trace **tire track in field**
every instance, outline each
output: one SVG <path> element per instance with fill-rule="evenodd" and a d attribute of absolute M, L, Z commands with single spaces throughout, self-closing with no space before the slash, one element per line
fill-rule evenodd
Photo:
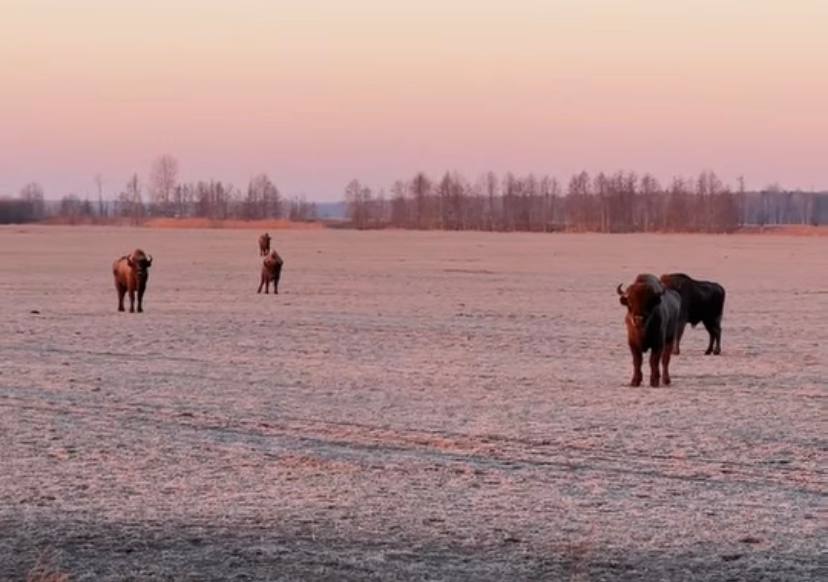
<path fill-rule="evenodd" d="M 277 458 L 286 451 L 298 451 L 334 459 L 343 457 L 360 464 L 371 464 L 380 461 L 392 464 L 410 461 L 444 464 L 463 464 L 480 471 L 530 472 L 551 469 L 565 473 L 610 473 L 668 480 L 704 483 L 725 488 L 740 486 L 826 496 L 826 472 L 818 467 L 811 468 L 769 461 L 758 463 L 651 453 L 549 439 L 536 440 L 497 434 L 470 434 L 294 417 L 240 419 L 214 413 L 195 413 L 147 403 L 110 404 L 89 402 L 67 405 L 33 404 L 26 399 L 6 396 L 0 400 L 0 407 L 33 411 L 50 415 L 70 415 L 81 420 L 110 418 L 113 431 L 129 427 L 140 432 L 149 428 L 179 431 L 172 438 L 192 444 L 203 444 L 206 436 L 215 445 L 246 444 L 268 458 Z"/>

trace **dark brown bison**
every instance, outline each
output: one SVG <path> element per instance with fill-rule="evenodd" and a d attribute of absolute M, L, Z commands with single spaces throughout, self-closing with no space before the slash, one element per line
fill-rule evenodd
<path fill-rule="evenodd" d="M 265 294 L 269 293 L 270 282 L 272 281 L 274 285 L 274 294 L 278 294 L 278 286 L 284 261 L 274 249 L 263 261 L 261 272 L 261 278 L 257 293 L 261 293 L 263 285 L 265 289 Z"/>
<path fill-rule="evenodd" d="M 263 233 L 258 239 L 260 254 L 260 256 L 267 256 L 270 252 L 270 248 L 271 238 L 268 233 Z"/>
<path fill-rule="evenodd" d="M 718 356 L 721 352 L 721 323 L 725 298 L 725 290 L 719 283 L 695 280 L 685 274 L 679 273 L 661 275 L 661 281 L 664 286 L 677 292 L 681 297 L 681 308 L 676 339 L 673 350 L 676 355 L 680 354 L 680 341 L 687 323 L 694 327 L 701 321 L 709 334 L 709 342 L 705 355 L 714 354 Z"/>
<path fill-rule="evenodd" d="M 676 337 L 681 306 L 681 297 L 675 290 L 665 288 L 655 276 L 650 274 L 640 274 L 626 290 L 622 292 L 622 285 L 618 285 L 617 291 L 621 304 L 627 307 L 627 314 L 625 320 L 628 336 L 628 343 L 632 354 L 634 371 L 630 386 L 640 386 L 643 378 L 642 369 L 643 354 L 650 349 L 650 385 L 658 388 L 660 380 L 659 361 L 663 369 L 663 379 L 665 386 L 670 384 L 669 364 L 673 346 Z"/>
<path fill-rule="evenodd" d="M 137 291 L 137 312 L 142 313 L 142 300 L 145 292 L 148 279 L 148 269 L 152 266 L 153 257 L 146 255 L 141 249 L 137 249 L 130 254 L 117 259 L 113 264 L 114 281 L 118 294 L 118 311 L 124 311 L 124 296 L 128 291 L 130 300 L 130 312 L 135 312 L 135 296 Z"/>

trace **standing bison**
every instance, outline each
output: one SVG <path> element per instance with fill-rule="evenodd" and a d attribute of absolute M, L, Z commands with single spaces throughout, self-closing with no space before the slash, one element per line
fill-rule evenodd
<path fill-rule="evenodd" d="M 634 371 L 630 386 L 640 386 L 643 378 L 642 369 L 643 354 L 650 349 L 650 385 L 658 388 L 660 380 L 659 361 L 663 368 L 663 379 L 665 386 L 670 384 L 669 364 L 674 342 L 676 338 L 681 307 L 681 297 L 675 290 L 665 288 L 656 276 L 649 274 L 640 274 L 626 290 L 622 292 L 622 285 L 618 285 L 617 290 L 621 304 L 627 307 L 627 314 L 625 320 L 628 336 L 628 343 L 632 354 Z"/>
<path fill-rule="evenodd" d="M 270 248 L 271 238 L 268 233 L 264 233 L 259 237 L 258 241 L 260 253 L 260 256 L 267 256 L 270 252 Z"/>
<path fill-rule="evenodd" d="M 687 323 L 694 327 L 701 321 L 709 333 L 709 343 L 705 355 L 714 354 L 718 356 L 721 352 L 721 322 L 725 297 L 725 290 L 719 283 L 695 280 L 685 274 L 679 273 L 661 275 L 661 281 L 664 286 L 679 293 L 681 297 L 681 309 L 674 351 L 676 355 L 680 354 L 680 341 Z"/>
<path fill-rule="evenodd" d="M 270 282 L 272 281 L 274 285 L 274 294 L 278 294 L 278 286 L 284 261 L 274 249 L 263 261 L 262 265 L 260 282 L 257 293 L 261 293 L 263 285 L 265 288 L 265 294 L 269 293 Z"/>
<path fill-rule="evenodd" d="M 118 293 L 118 311 L 124 312 L 124 296 L 128 291 L 130 300 L 130 312 L 135 312 L 135 296 L 137 291 L 137 313 L 143 313 L 142 301 L 148 279 L 148 270 L 152 264 L 153 258 L 147 255 L 140 249 L 136 249 L 130 254 L 117 259 L 113 264 L 113 271 L 115 286 Z"/>

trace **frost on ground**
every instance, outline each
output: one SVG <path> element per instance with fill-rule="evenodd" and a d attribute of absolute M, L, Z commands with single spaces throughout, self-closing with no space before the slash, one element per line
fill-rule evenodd
<path fill-rule="evenodd" d="M 828 239 L 750 236 L 562 235 L 316 231 L 277 232 L 273 245 L 285 259 L 281 296 L 255 294 L 260 269 L 255 232 L 7 226 L 0 238 L 0 579 L 22 579 L 46 552 L 72 580 L 815 580 L 826 568 L 826 384 L 828 376 Z M 722 282 L 727 290 L 722 357 L 704 357 L 705 330 L 687 330 L 670 389 L 628 388 L 631 366 L 615 287 L 642 272 L 679 271 Z M 118 314 L 110 264 L 138 245 L 155 256 L 143 315 Z"/>

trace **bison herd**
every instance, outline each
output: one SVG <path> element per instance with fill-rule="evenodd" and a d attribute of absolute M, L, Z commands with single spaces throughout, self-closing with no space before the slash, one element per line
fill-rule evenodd
<path fill-rule="evenodd" d="M 640 386 L 643 379 L 642 368 L 643 354 L 650 350 L 650 385 L 657 388 L 661 381 L 667 386 L 671 383 L 669 368 L 671 355 L 680 353 L 679 343 L 687 323 L 694 327 L 701 321 L 709 333 L 709 344 L 705 355 L 721 353 L 721 322 L 726 291 L 719 283 L 695 280 L 684 274 L 664 274 L 660 279 L 651 274 L 640 274 L 625 291 L 619 283 L 617 290 L 621 304 L 627 308 L 625 320 L 634 371 L 630 386 Z"/>
<path fill-rule="evenodd" d="M 644 354 L 649 351 L 650 385 L 657 388 L 662 381 L 666 386 L 671 383 L 669 368 L 671 356 L 680 354 L 680 342 L 687 324 L 694 326 L 702 322 L 709 335 L 709 343 L 705 355 L 721 353 L 721 322 L 725 298 L 725 289 L 716 282 L 698 281 L 683 273 L 663 274 L 660 279 L 651 274 L 639 274 L 631 285 L 624 290 L 620 283 L 617 288 L 620 303 L 628 309 L 625 319 L 629 347 L 632 355 L 634 371 L 630 386 L 640 386 L 643 380 L 642 366 Z M 118 311 L 124 311 L 124 297 L 128 292 L 130 300 L 130 312 L 136 312 L 135 303 L 137 294 L 137 313 L 143 312 L 142 302 L 148 280 L 148 271 L 154 259 L 139 248 L 130 254 L 119 258 L 113 264 L 113 274 L 118 296 Z M 257 293 L 261 293 L 263 286 L 268 295 L 271 282 L 276 295 L 284 262 L 278 253 L 271 249 L 271 237 L 267 232 L 258 238 L 259 252 L 263 259 Z"/>
<path fill-rule="evenodd" d="M 148 270 L 152 264 L 152 256 L 146 254 L 142 249 L 136 249 L 131 254 L 123 256 L 115 260 L 113 264 L 114 283 L 118 294 L 118 311 L 125 312 L 124 297 L 128 292 L 130 300 L 130 313 L 136 312 L 135 301 L 137 293 L 137 313 L 143 313 L 142 303 L 149 276 Z M 262 287 L 265 286 L 265 294 L 269 293 L 270 283 L 273 283 L 274 294 L 278 294 L 278 286 L 284 261 L 275 250 L 271 251 L 270 246 L 271 237 L 268 233 L 264 233 L 258 238 L 260 255 L 265 257 L 262 264 L 260 283 L 257 292 L 261 293 Z"/>

